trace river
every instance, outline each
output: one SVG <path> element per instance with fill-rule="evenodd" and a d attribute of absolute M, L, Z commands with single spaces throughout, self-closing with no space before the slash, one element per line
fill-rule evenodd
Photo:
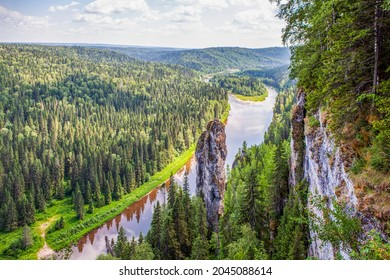
<path fill-rule="evenodd" d="M 70 249 L 73 251 L 70 259 L 95 259 L 99 255 L 106 252 L 105 237 L 116 240 L 117 235 L 121 226 L 125 229 L 128 238 L 134 236 L 138 237 L 141 231 L 145 236 L 150 227 L 154 206 L 158 200 L 162 204 L 166 199 L 167 191 L 163 188 L 157 188 L 129 207 L 120 214 L 100 227 L 92 231 L 79 240 L 78 244 Z M 243 142 L 246 141 L 248 146 L 261 143 L 263 140 L 264 134 L 272 120 L 273 111 L 273 107 L 277 93 L 274 89 L 268 88 L 269 93 L 267 98 L 262 102 L 247 102 L 241 101 L 229 94 L 229 101 L 231 108 L 226 126 L 226 138 L 228 154 L 225 164 L 231 166 L 238 151 L 242 146 Z M 180 170 L 174 175 L 175 181 L 182 185 L 185 172 L 188 173 L 191 194 L 195 194 L 196 176 L 196 161 L 194 157 Z"/>

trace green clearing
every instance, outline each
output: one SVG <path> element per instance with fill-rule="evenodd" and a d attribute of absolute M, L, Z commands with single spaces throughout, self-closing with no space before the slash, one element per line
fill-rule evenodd
<path fill-rule="evenodd" d="M 268 90 L 267 93 L 257 96 L 246 96 L 238 94 L 233 94 L 236 98 L 242 101 L 243 101 L 260 102 L 265 100 L 266 99 L 268 95 Z"/>

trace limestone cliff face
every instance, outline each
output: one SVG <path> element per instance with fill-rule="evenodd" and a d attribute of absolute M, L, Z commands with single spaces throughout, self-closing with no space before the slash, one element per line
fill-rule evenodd
<path fill-rule="evenodd" d="M 320 112 L 315 116 L 318 120 L 318 126 L 309 128 L 306 124 L 305 142 L 304 177 L 309 184 L 308 194 L 309 192 L 309 210 L 317 216 L 322 218 L 322 211 L 313 205 L 312 200 L 315 196 L 326 199 L 329 208 L 333 209 L 333 200 L 345 203 L 350 215 L 356 215 L 357 209 L 357 200 L 354 189 L 354 185 L 346 172 L 346 167 L 341 155 L 340 148 L 336 146 L 332 136 L 328 134 L 324 125 L 320 117 Z M 333 259 L 336 252 L 329 242 L 323 242 L 319 239 L 314 231 L 310 231 L 310 236 L 312 240 L 309 249 L 309 255 L 316 258 L 323 259 Z M 347 251 L 340 251 L 341 255 L 346 259 L 350 258 Z"/>
<path fill-rule="evenodd" d="M 292 121 L 293 121 L 292 129 L 290 173 L 290 185 L 294 191 L 294 186 L 302 179 L 306 180 L 308 184 L 308 207 L 309 211 L 315 214 L 318 218 L 322 219 L 322 211 L 315 206 L 312 199 L 317 198 L 327 202 L 326 207 L 333 208 L 333 201 L 345 203 L 349 215 L 358 217 L 362 220 L 363 232 L 365 233 L 374 228 L 380 232 L 381 230 L 378 222 L 375 218 L 359 211 L 361 202 L 356 195 L 356 187 L 347 171 L 352 161 L 352 157 L 347 155 L 348 153 L 336 145 L 334 138 L 326 128 L 326 114 L 319 111 L 311 118 L 310 126 L 307 116 L 305 116 L 304 107 L 305 102 L 304 95 L 299 93 L 297 103 L 293 111 Z M 337 253 L 341 254 L 345 259 L 349 259 L 349 250 L 336 250 L 329 242 L 325 242 L 319 239 L 315 231 L 310 228 L 310 235 L 309 256 L 314 258 L 323 259 L 334 259 Z"/>
<path fill-rule="evenodd" d="M 217 119 L 209 122 L 206 130 L 201 135 L 198 141 L 195 154 L 197 162 L 196 191 L 205 201 L 208 223 L 213 230 L 217 230 L 218 222 L 218 216 L 223 212 L 223 206 L 222 202 L 226 186 L 225 185 L 226 180 L 224 167 L 227 154 L 225 126 L 222 122 Z"/>

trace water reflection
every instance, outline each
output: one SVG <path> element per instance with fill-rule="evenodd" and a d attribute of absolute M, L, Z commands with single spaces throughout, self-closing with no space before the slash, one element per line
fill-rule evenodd
<path fill-rule="evenodd" d="M 124 228 L 128 238 L 138 237 L 141 232 L 145 235 L 150 227 L 154 205 L 159 201 L 161 205 L 167 201 L 167 188 L 160 187 L 155 189 L 135 203 L 127 208 L 122 213 L 98 228 L 92 231 L 79 240 L 78 244 L 72 247 L 72 254 L 71 259 L 95 259 L 99 254 L 106 253 L 105 236 L 110 240 L 115 240 L 120 227 Z M 227 157 L 226 164 L 232 166 L 235 155 L 245 140 L 249 146 L 263 142 L 264 132 L 268 127 L 272 119 L 272 109 L 277 94 L 273 89 L 269 89 L 269 95 L 266 100 L 260 103 L 246 102 L 238 100 L 233 96 L 229 96 L 229 101 L 231 108 L 228 121 L 226 125 L 226 137 L 228 153 Z M 182 186 L 184 179 L 184 173 L 188 174 L 191 195 L 195 193 L 196 175 L 196 161 L 193 156 L 174 176 L 177 183 Z"/>

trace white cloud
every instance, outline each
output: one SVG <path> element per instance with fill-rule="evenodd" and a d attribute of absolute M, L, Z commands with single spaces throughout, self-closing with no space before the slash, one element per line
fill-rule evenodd
<path fill-rule="evenodd" d="M 215 9 L 219 10 L 223 8 L 227 8 L 228 6 L 227 2 L 224 0 L 198 0 L 197 3 L 200 7 L 204 8 Z"/>
<path fill-rule="evenodd" d="M 175 9 L 171 11 L 164 14 L 164 17 L 170 20 L 178 23 L 193 22 L 200 22 L 200 19 L 201 9 L 190 6 L 180 6 Z"/>
<path fill-rule="evenodd" d="M 262 1 L 260 0 L 229 0 L 229 4 L 233 5 L 234 6 L 239 6 L 248 7 L 253 6 L 259 3 L 259 1 Z M 265 1 L 269 1 L 267 0 L 262 0 Z"/>
<path fill-rule="evenodd" d="M 149 7 L 145 0 L 96 0 L 85 6 L 85 10 L 87 13 L 100 14 L 123 13 L 130 11 L 138 11 L 145 12 L 149 10 Z"/>
<path fill-rule="evenodd" d="M 184 33 L 184 34 L 188 35 L 206 31 L 203 24 L 200 22 L 185 22 L 187 23 L 171 24 L 167 25 L 162 31 L 163 31 L 163 33 L 167 35 L 172 34 L 180 34 Z"/>
<path fill-rule="evenodd" d="M 122 30 L 127 29 L 135 26 L 135 22 L 127 18 L 113 18 L 107 15 L 93 14 L 76 14 L 74 18 L 75 23 L 76 22 L 81 22 L 86 23 L 93 27 L 95 29 Z"/>
<path fill-rule="evenodd" d="M 80 4 L 79 2 L 73 1 L 71 3 L 66 5 L 50 6 L 49 9 L 50 12 L 63 11 L 67 10 L 68 8 L 76 6 Z"/>
<path fill-rule="evenodd" d="M 224 25 L 216 26 L 215 29 L 217 31 L 239 34 L 255 34 L 263 33 L 269 35 L 269 33 L 279 33 L 283 26 L 283 22 L 279 19 L 276 16 L 277 11 L 275 7 L 267 1 L 255 0 L 230 0 L 230 3 L 235 5 L 240 3 L 241 7 L 255 5 L 252 9 L 248 9 L 238 12 L 234 15 L 233 19 L 224 23 Z"/>
<path fill-rule="evenodd" d="M 47 16 L 43 17 L 39 17 L 24 15 L 19 12 L 7 9 L 6 7 L 0 5 L 0 23 L 5 25 L 9 25 L 14 28 L 27 30 L 47 28 L 49 25 L 49 17 Z"/>
<path fill-rule="evenodd" d="M 277 20 L 272 12 L 268 10 L 259 10 L 255 9 L 257 10 L 248 10 L 237 13 L 234 18 L 233 23 L 235 25 L 241 28 L 243 28 L 251 30 L 255 30 L 260 28 L 266 24 L 276 22 Z"/>
<path fill-rule="evenodd" d="M 188 5 L 202 9 L 211 9 L 220 10 L 229 6 L 226 0 L 177 0 L 179 3 Z"/>

